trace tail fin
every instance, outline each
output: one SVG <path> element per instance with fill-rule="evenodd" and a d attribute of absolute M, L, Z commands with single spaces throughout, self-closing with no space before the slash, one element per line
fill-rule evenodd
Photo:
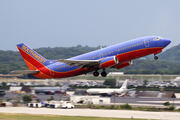
<path fill-rule="evenodd" d="M 22 43 L 20 44 L 18 44 L 17 47 L 19 50 L 23 58 L 27 65 L 30 70 L 36 70 L 48 64 L 49 64 L 48 60 L 40 55 L 36 52 L 24 44 Z"/>
<path fill-rule="evenodd" d="M 126 79 L 120 89 L 127 89 L 127 87 L 128 79 Z"/>
<path fill-rule="evenodd" d="M 65 89 L 68 88 L 70 84 L 70 80 L 72 79 L 68 78 L 67 81 L 67 82 L 61 87 Z"/>

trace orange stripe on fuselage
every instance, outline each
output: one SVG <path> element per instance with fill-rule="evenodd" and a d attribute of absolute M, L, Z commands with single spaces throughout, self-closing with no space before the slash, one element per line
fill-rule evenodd
<path fill-rule="evenodd" d="M 42 79 L 50 78 L 54 78 L 54 77 L 47 75 L 40 71 L 40 72 L 33 75 L 34 76 L 38 78 L 44 78 Z M 28 66 L 32 67 L 34 68 L 29 70 L 39 70 L 37 68 L 30 63 L 24 59 L 24 60 Z"/>
<path fill-rule="evenodd" d="M 30 70 L 37 70 L 36 67 L 35 67 L 27 61 L 24 59 L 25 62 L 29 69 Z"/>

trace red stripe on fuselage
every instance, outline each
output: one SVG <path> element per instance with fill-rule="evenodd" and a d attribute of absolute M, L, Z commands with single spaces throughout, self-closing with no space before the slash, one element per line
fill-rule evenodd
<path fill-rule="evenodd" d="M 151 54 L 159 50 L 161 50 L 164 48 L 146 48 L 144 49 L 143 49 L 132 51 L 125 53 L 117 55 L 117 57 L 119 57 L 120 62 L 124 62 L 128 61 L 141 57 Z M 61 72 L 57 72 L 53 71 L 55 72 L 55 76 L 58 77 L 68 77 L 82 74 L 90 72 L 94 70 L 94 68 L 93 68 L 89 70 L 84 68 L 79 68 L 81 69 L 78 69 L 71 71 L 60 73 Z M 113 60 L 112 60 L 109 62 L 113 62 Z"/>
<path fill-rule="evenodd" d="M 144 49 L 136 50 L 121 54 L 116 55 L 117 59 L 118 57 L 119 62 L 124 62 L 139 58 L 145 56 L 155 53 L 155 52 L 164 49 L 162 48 L 146 48 Z"/>

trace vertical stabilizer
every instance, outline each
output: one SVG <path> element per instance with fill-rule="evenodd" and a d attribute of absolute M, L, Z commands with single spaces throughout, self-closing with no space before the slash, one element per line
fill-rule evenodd
<path fill-rule="evenodd" d="M 70 84 L 70 80 L 72 79 L 68 78 L 66 83 L 62 86 L 63 89 L 67 89 L 68 88 Z"/>
<path fill-rule="evenodd" d="M 23 43 L 19 44 L 18 43 L 17 47 L 19 50 L 23 58 L 27 65 L 30 70 L 35 70 L 45 66 L 46 65 L 47 65 L 48 60 L 46 59 L 36 52 Z"/>
<path fill-rule="evenodd" d="M 126 79 L 120 89 L 127 89 L 127 87 L 128 79 Z"/>

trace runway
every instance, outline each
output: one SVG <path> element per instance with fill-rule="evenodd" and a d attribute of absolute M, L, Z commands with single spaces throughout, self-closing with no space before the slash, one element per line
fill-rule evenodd
<path fill-rule="evenodd" d="M 111 96 L 111 103 L 122 104 L 129 103 L 127 104 L 138 106 L 153 106 L 160 107 L 164 107 L 163 103 L 167 102 L 168 101 L 172 106 L 174 103 L 174 107 L 175 105 L 178 110 L 180 107 L 180 98 L 173 98 L 175 99 L 171 98 L 129 98 L 131 97 L 123 98 L 115 97 L 115 101 L 113 96 L 112 98 Z"/>
<path fill-rule="evenodd" d="M 123 118 L 135 118 L 154 119 L 175 120 L 179 120 L 179 112 L 153 112 L 143 111 L 125 110 L 106 110 L 88 109 L 59 109 L 41 108 L 37 108 L 19 107 L 1 107 L 0 112 L 1 113 L 18 113 L 35 114 L 42 114 L 59 115 L 76 116 L 87 116 L 102 117 L 106 117 Z"/>

